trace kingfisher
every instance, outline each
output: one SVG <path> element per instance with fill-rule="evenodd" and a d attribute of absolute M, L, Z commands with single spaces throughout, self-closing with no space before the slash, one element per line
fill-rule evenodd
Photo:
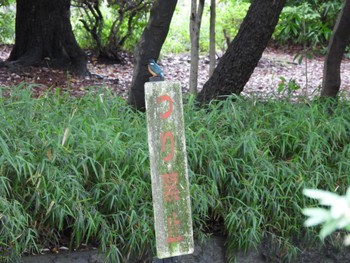
<path fill-rule="evenodd" d="M 156 63 L 154 59 L 149 59 L 148 68 L 149 71 L 152 75 L 153 76 L 149 79 L 152 81 L 163 81 L 164 79 L 164 75 L 162 70 L 158 64 Z"/>

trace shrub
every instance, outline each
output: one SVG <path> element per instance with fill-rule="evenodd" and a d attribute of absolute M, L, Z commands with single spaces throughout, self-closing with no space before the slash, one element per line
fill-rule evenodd
<path fill-rule="evenodd" d="M 120 59 L 118 52 L 125 50 L 132 50 L 136 45 L 137 41 L 141 34 L 147 21 L 147 14 L 152 3 L 148 1 L 131 1 L 127 2 L 110 1 L 106 2 L 100 1 L 91 2 L 91 1 L 80 0 L 75 2 L 76 5 L 72 8 L 73 13 L 72 22 L 75 34 L 79 43 L 86 48 L 94 48 L 98 56 L 111 59 Z"/>
<path fill-rule="evenodd" d="M 2 7 L 0 3 L 0 43 L 3 44 L 11 44 L 14 42 L 15 34 L 15 6 L 8 3 L 8 5 Z"/>
<path fill-rule="evenodd" d="M 304 2 L 300 4 L 294 3 L 294 5 L 285 7 L 281 14 L 279 23 L 277 25 L 273 36 L 274 40 L 283 45 L 288 44 L 304 44 L 311 47 L 322 46 L 326 46 L 331 35 L 336 18 L 341 8 L 341 1 L 327 1 L 319 3 L 319 1 L 310 1 L 308 2 Z"/>
<path fill-rule="evenodd" d="M 91 94 L 79 99 L 71 97 L 67 94 L 45 94 L 37 99 L 32 99 L 30 89 L 23 85 L 12 88 L 8 97 L 0 97 L 0 257 L 2 262 L 13 262 L 15 255 L 63 245 L 78 249 L 83 243 L 95 244 L 115 262 L 125 262 L 134 257 L 151 259 L 154 252 L 153 218 L 145 114 L 133 111 L 122 99 L 113 96 L 106 90 L 97 91 L 97 95 Z M 213 233 L 221 233 L 227 236 L 228 254 L 232 263 L 234 259 L 233 252 L 257 247 L 267 238 L 276 244 L 275 252 L 281 260 L 295 258 L 298 250 L 295 240 L 310 242 L 304 238 L 310 236 L 316 240 L 317 234 L 314 229 L 303 228 L 304 218 L 301 213 L 302 208 L 311 204 L 301 191 L 305 188 L 321 188 L 331 191 L 345 192 L 349 183 L 350 159 L 350 104 L 346 101 L 340 101 L 334 106 L 333 115 L 328 114 L 330 105 L 313 102 L 306 104 L 272 100 L 262 102 L 253 98 L 243 98 L 233 97 L 221 102 L 213 102 L 205 108 L 198 108 L 191 97 L 186 97 L 184 111 L 191 194 L 195 237 L 200 240 Z M 8 94 L 8 90 L 4 90 L 1 94 Z"/>
<path fill-rule="evenodd" d="M 218 3 L 217 14 L 217 23 L 216 28 L 217 40 L 216 40 L 218 48 L 224 51 L 227 48 L 226 41 L 224 34 L 224 30 L 226 30 L 226 34 L 230 39 L 231 42 L 238 32 L 240 26 L 249 8 L 250 4 L 244 1 L 222 1 Z"/>

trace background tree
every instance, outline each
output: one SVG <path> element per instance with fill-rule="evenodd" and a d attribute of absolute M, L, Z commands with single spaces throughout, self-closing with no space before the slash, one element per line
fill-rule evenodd
<path fill-rule="evenodd" d="M 74 0 L 74 5 L 80 9 L 78 10 L 83 12 L 79 20 L 82 23 L 83 27 L 86 31 L 91 37 L 95 45 L 95 52 L 97 56 L 99 56 L 103 46 L 102 39 L 102 32 L 104 25 L 104 20 L 103 15 L 100 8 L 101 0 L 94 1 L 86 0 Z"/>
<path fill-rule="evenodd" d="M 190 27 L 191 54 L 190 75 L 190 80 L 189 91 L 194 94 L 198 93 L 197 92 L 198 80 L 198 73 L 199 51 L 199 44 L 200 30 L 205 1 L 203 0 L 199 0 L 199 2 L 196 0 L 192 0 L 191 3 Z"/>
<path fill-rule="evenodd" d="M 118 11 L 119 16 L 116 15 L 117 18 L 113 23 L 110 29 L 110 32 L 108 36 L 108 40 L 104 50 L 103 55 L 108 58 L 118 58 L 118 54 L 123 46 L 126 40 L 131 36 L 132 32 L 136 25 L 135 21 L 141 19 L 149 10 L 150 5 L 151 1 L 140 0 L 124 1 L 113 0 L 109 0 L 108 2 L 110 6 L 114 7 L 113 9 Z M 121 30 L 124 25 L 125 30 Z"/>
<path fill-rule="evenodd" d="M 33 65 L 38 66 L 42 65 L 67 69 L 79 74 L 87 74 L 87 58 L 85 53 L 79 46 L 73 34 L 70 19 L 70 0 L 59 0 L 55 1 L 45 0 L 17 0 L 16 15 L 16 29 L 15 44 L 8 59 L 13 64 L 19 64 L 27 66 Z"/>
<path fill-rule="evenodd" d="M 107 16 L 106 12 L 101 12 L 102 0 L 76 0 L 76 4 L 83 12 L 80 22 L 82 23 L 85 30 L 90 34 L 95 46 L 95 52 L 98 57 L 120 61 L 120 53 L 127 39 L 132 35 L 133 31 L 143 17 L 149 10 L 152 1 L 140 0 L 121 1 L 117 0 L 107 0 L 108 14 L 111 18 L 110 24 L 108 24 L 104 16 Z"/>
<path fill-rule="evenodd" d="M 264 1 L 258 0 L 253 0 L 246 16 L 241 25 L 238 33 L 221 59 L 213 74 L 205 84 L 201 92 L 199 93 L 197 98 L 199 102 L 203 103 L 232 94 L 240 94 L 250 77 L 258 63 L 273 33 L 281 12 L 285 4 L 286 0 L 268 0 Z"/>
<path fill-rule="evenodd" d="M 216 0 L 211 0 L 210 11 L 210 50 L 209 55 L 210 59 L 209 70 L 209 78 L 213 73 L 215 68 L 216 62 L 216 47 L 215 43 L 216 39 L 215 29 L 216 23 Z"/>
<path fill-rule="evenodd" d="M 158 59 L 162 46 L 167 36 L 172 17 L 176 7 L 177 0 L 157 0 L 153 5 L 150 13 L 150 17 L 147 25 L 135 50 L 134 57 L 134 66 L 133 77 L 131 85 L 129 88 L 129 95 L 128 102 L 137 109 L 143 110 L 145 107 L 145 101 L 144 84 L 149 80 L 150 74 L 147 69 L 148 62 L 149 58 Z"/>
<path fill-rule="evenodd" d="M 322 87 L 321 96 L 328 97 L 336 97 L 339 91 L 341 82 L 340 69 L 341 63 L 346 47 L 350 42 L 350 0 L 346 0 L 344 5 L 338 17 L 337 23 L 334 28 L 332 36 L 330 40 L 326 57 L 324 67 L 323 78 L 323 82 Z"/>
<path fill-rule="evenodd" d="M 280 21 L 277 25 L 273 36 L 274 40 L 280 45 L 301 45 L 305 48 L 306 47 L 312 50 L 323 48 L 326 50 L 330 37 L 339 13 L 342 7 L 343 1 L 335 0 L 329 1 L 310 0 L 306 1 L 288 1 L 280 17 Z"/>

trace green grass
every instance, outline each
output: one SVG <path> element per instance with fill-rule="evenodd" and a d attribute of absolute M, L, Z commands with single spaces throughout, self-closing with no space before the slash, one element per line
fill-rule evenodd
<path fill-rule="evenodd" d="M 155 253 L 151 191 L 145 114 L 136 112 L 129 108 L 122 99 L 113 96 L 103 89 L 98 95 L 88 95 L 79 99 L 67 95 L 47 94 L 37 99 L 31 99 L 30 87 L 20 86 L 12 88 L 10 97 L 0 98 L 0 261 L 13 262 L 17 256 L 26 252 L 36 252 L 45 247 L 68 245 L 72 249 L 87 243 L 97 245 L 114 262 L 128 262 L 133 256 L 151 258 Z M 341 100 L 335 108 L 333 115 L 328 114 L 328 106 L 318 102 L 312 102 L 308 104 L 273 101 L 260 102 L 255 99 L 233 98 L 198 109 L 190 96 L 185 102 L 185 124 L 195 237 L 203 241 L 209 233 L 218 232 L 227 235 L 228 255 L 233 263 L 233 252 L 259 246 L 262 240 L 271 240 L 276 246 L 276 253 L 279 257 L 287 259 L 295 257 L 298 251 L 294 240 L 308 237 L 316 238 L 318 229 L 307 229 L 302 225 L 305 219 L 300 209 L 316 204 L 301 194 L 303 188 L 321 188 L 343 194 L 349 185 L 350 157 L 350 103 Z"/>

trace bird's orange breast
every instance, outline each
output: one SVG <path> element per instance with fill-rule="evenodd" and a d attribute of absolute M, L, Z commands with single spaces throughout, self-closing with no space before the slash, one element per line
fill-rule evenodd
<path fill-rule="evenodd" d="M 154 72 L 152 70 L 150 66 L 148 66 L 148 69 L 150 73 L 154 76 L 156 76 L 158 75 Z"/>

